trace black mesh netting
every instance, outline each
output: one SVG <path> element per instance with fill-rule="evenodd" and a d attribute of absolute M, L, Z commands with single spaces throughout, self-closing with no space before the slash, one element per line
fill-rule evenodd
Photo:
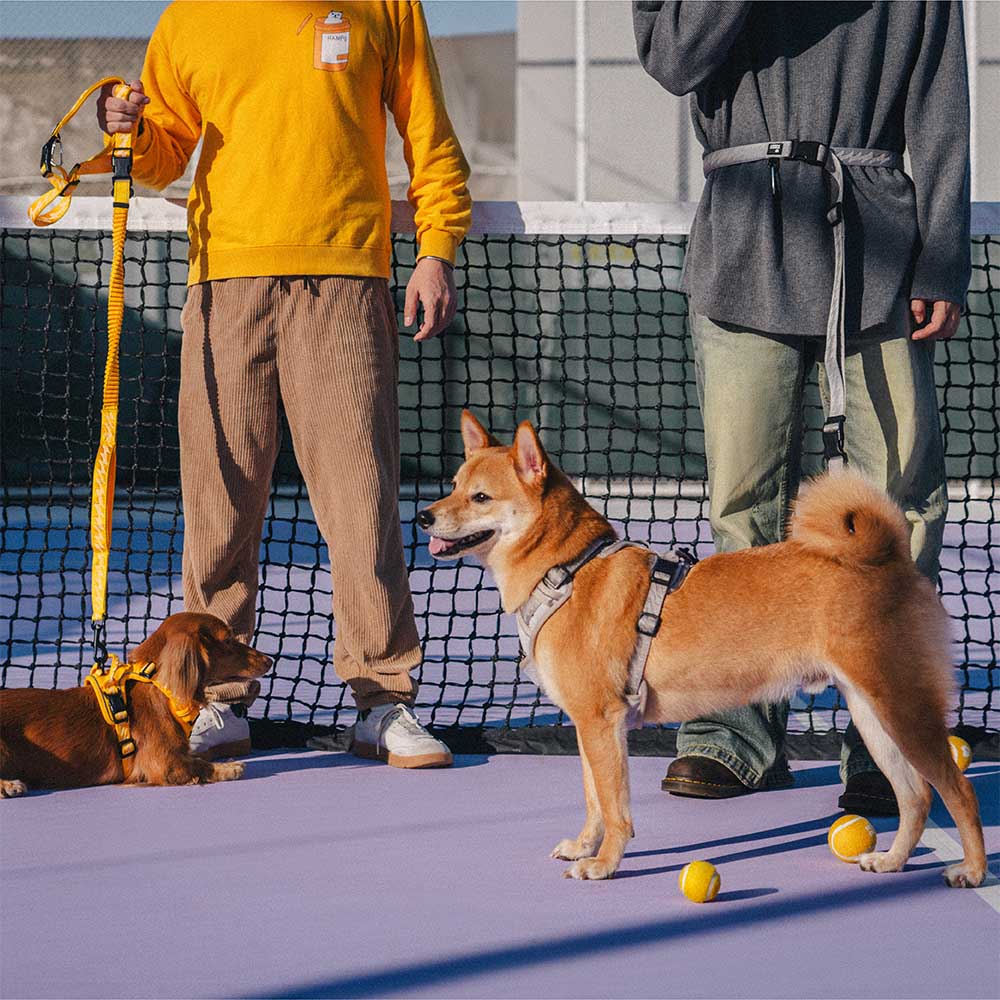
<path fill-rule="evenodd" d="M 510 435 L 520 419 L 534 420 L 550 453 L 627 536 L 663 548 L 681 542 L 710 553 L 702 432 L 679 278 L 684 237 L 497 236 L 470 237 L 455 272 L 461 298 L 458 317 L 446 336 L 419 347 L 401 332 L 402 491 L 400 514 L 424 651 L 418 707 L 425 721 L 454 730 L 458 742 L 545 749 L 570 743 L 563 716 L 519 673 L 516 631 L 482 569 L 472 564 L 434 565 L 413 520 L 416 508 L 441 496 L 460 461 L 459 411 L 467 405 L 500 436 Z M 3 686 L 76 685 L 90 664 L 88 526 L 90 468 L 97 441 L 111 239 L 108 233 L 11 229 L 2 232 L 2 591 L 0 595 L 0 656 Z M 182 532 L 176 423 L 181 305 L 184 299 L 187 243 L 183 233 L 133 233 L 127 251 L 117 503 L 109 593 L 110 649 L 138 643 L 166 614 L 180 610 Z M 956 723 L 996 730 L 997 726 L 998 371 L 997 304 L 1000 244 L 994 236 L 974 238 L 974 282 L 960 336 L 938 350 L 938 382 L 945 430 L 951 503 L 942 559 L 941 592 L 955 624 Z M 262 545 L 257 645 L 277 660 L 254 710 L 262 740 L 295 742 L 318 726 L 343 726 L 353 721 L 353 706 L 331 667 L 331 590 L 324 542 L 318 535 L 286 433 Z M 829 749 L 848 720 L 835 691 L 794 701 L 790 729 L 806 745 Z M 807 402 L 806 473 L 819 469 L 818 398 L 813 380 Z M 402 235 L 395 245 L 394 283 L 398 305 L 414 256 L 413 238 Z M 652 728 L 637 738 L 645 747 L 670 747 L 670 732 Z"/>

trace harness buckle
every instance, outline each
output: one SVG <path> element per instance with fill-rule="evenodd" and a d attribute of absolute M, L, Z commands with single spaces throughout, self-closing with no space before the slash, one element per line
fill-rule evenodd
<path fill-rule="evenodd" d="M 655 561 L 650 573 L 650 577 L 652 582 L 666 586 L 670 589 L 676 575 L 679 564 L 673 560 L 668 559 L 658 556 Z"/>
<path fill-rule="evenodd" d="M 654 637 L 658 633 L 661 623 L 661 619 L 659 615 L 648 612 L 644 612 L 639 618 L 636 625 L 637 632 L 650 637 Z"/>
<path fill-rule="evenodd" d="M 826 419 L 822 429 L 822 434 L 824 446 L 824 457 L 827 462 L 838 459 L 846 459 L 844 448 L 844 428 L 846 417 L 842 415 Z"/>
<path fill-rule="evenodd" d="M 824 166 L 827 157 L 825 152 L 821 159 L 820 153 L 821 149 L 828 151 L 827 147 L 817 141 L 805 140 L 791 140 L 791 149 L 787 159 L 805 163 L 816 166 Z"/>
<path fill-rule="evenodd" d="M 558 565 L 549 569 L 542 580 L 551 588 L 555 590 L 560 590 L 565 586 L 572 581 L 573 575 L 564 565 Z"/>
<path fill-rule="evenodd" d="M 137 751 L 137 746 L 134 740 L 130 737 L 119 743 L 119 754 L 122 760 L 134 755 Z"/>
<path fill-rule="evenodd" d="M 128 713 L 126 703 L 124 697 L 120 692 L 110 692 L 106 691 L 105 696 L 114 722 L 120 724 L 128 721 Z"/>

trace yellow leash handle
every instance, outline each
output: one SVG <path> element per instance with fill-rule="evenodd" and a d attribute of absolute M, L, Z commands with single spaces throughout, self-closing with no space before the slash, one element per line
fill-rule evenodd
<path fill-rule="evenodd" d="M 118 77 L 106 77 L 87 89 L 55 127 L 41 150 L 40 171 L 53 188 L 30 204 L 28 211 L 29 218 L 36 226 L 48 226 L 58 221 L 66 214 L 81 176 L 111 172 L 111 147 L 106 146 L 89 158 L 75 165 L 67 172 L 60 163 L 53 162 L 58 150 L 61 154 L 61 131 L 93 94 L 109 83 L 115 84 L 114 95 L 126 99 L 131 92 L 124 80 Z"/>
<path fill-rule="evenodd" d="M 114 84 L 113 96 L 127 100 L 132 90 L 120 77 L 106 77 L 85 91 L 70 110 L 58 123 L 42 149 L 40 170 L 53 186 L 51 190 L 31 204 L 27 213 L 33 223 L 40 226 L 50 225 L 65 216 L 81 175 L 111 172 L 113 184 L 113 252 L 108 301 L 108 345 L 103 392 L 100 440 L 94 467 L 91 504 L 92 589 L 92 618 L 95 636 L 95 663 L 103 667 L 108 655 L 104 640 L 104 625 L 107 609 L 107 578 L 112 526 L 116 463 L 116 436 L 119 396 L 119 346 L 124 310 L 124 255 L 129 204 L 132 193 L 131 177 L 133 133 L 116 133 L 99 153 L 76 165 L 68 172 L 53 160 L 56 148 L 61 146 L 60 131 L 77 113 L 90 96 L 109 83 Z"/>

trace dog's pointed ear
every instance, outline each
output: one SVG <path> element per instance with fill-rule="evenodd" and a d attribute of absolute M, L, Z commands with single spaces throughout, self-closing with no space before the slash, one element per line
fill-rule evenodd
<path fill-rule="evenodd" d="M 492 434 L 487 431 L 469 410 L 463 409 L 461 419 L 461 430 L 465 451 L 465 458 L 468 459 L 473 452 L 489 447 L 496 447 L 501 444 Z"/>
<path fill-rule="evenodd" d="M 544 484 L 548 471 L 548 459 L 535 430 L 527 420 L 519 425 L 512 449 L 516 473 L 525 485 L 540 486 Z"/>

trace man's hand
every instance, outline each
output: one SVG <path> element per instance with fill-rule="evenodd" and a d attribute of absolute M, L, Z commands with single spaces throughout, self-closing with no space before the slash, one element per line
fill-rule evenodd
<path fill-rule="evenodd" d="M 422 322 L 414 338 L 417 342 L 433 338 L 451 321 L 456 312 L 457 300 L 451 265 L 432 257 L 424 257 L 419 260 L 407 285 L 404 309 L 404 326 L 410 326 L 417 320 L 418 304 L 423 308 Z"/>
<path fill-rule="evenodd" d="M 961 308 L 958 304 L 945 300 L 932 301 L 914 298 L 911 302 L 911 312 L 917 327 L 911 335 L 914 340 L 944 340 L 952 338 L 957 330 L 961 315 Z"/>
<path fill-rule="evenodd" d="M 113 96 L 114 84 L 106 84 L 101 89 L 97 104 L 97 117 L 100 128 L 109 135 L 117 133 L 126 133 L 135 130 L 145 107 L 149 102 L 149 98 L 145 96 L 142 83 L 136 80 L 129 83 L 132 92 L 127 101 Z"/>

